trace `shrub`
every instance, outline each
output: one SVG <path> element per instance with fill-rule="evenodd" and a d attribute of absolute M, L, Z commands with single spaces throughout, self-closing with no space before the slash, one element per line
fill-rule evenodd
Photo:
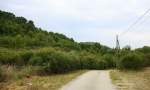
<path fill-rule="evenodd" d="M 71 66 L 73 63 L 72 64 L 70 59 L 70 56 L 66 55 L 66 53 L 59 53 L 58 51 L 57 53 L 55 52 L 55 54 L 53 54 L 53 58 L 50 60 L 51 71 L 55 73 L 63 73 L 64 72 L 70 71 L 72 69 Z M 70 63 L 71 63 L 71 64 Z"/>
<path fill-rule="evenodd" d="M 107 63 L 107 67 L 110 68 L 112 68 L 116 66 L 115 60 L 116 61 L 114 56 L 110 54 L 106 54 L 103 56 L 103 60 Z"/>
<path fill-rule="evenodd" d="M 29 61 L 29 64 L 32 65 L 37 65 L 42 66 L 44 72 L 48 73 L 46 74 L 53 73 L 61 73 L 77 69 L 79 66 L 79 60 L 76 59 L 78 58 L 73 55 L 72 54 L 60 51 L 48 50 L 41 50 L 35 53 L 34 54 Z"/>
<path fill-rule="evenodd" d="M 124 56 L 118 61 L 117 66 L 118 68 L 123 69 L 134 69 L 132 70 L 137 69 L 141 69 L 139 68 L 143 67 L 143 63 L 142 56 L 135 53 L 130 53 Z"/>
<path fill-rule="evenodd" d="M 97 57 L 96 55 L 86 55 L 80 58 L 81 60 L 81 68 L 84 69 L 98 69 L 96 70 L 100 69 L 104 69 L 108 68 L 107 62 L 106 61 L 101 59 L 101 57 Z"/>
<path fill-rule="evenodd" d="M 17 63 L 16 60 L 17 62 L 19 58 L 18 53 L 7 51 L 3 52 L 0 52 L 0 63 L 5 64 L 16 64 Z"/>
<path fill-rule="evenodd" d="M 42 65 L 43 61 L 42 57 L 34 55 L 29 61 L 29 64 L 34 65 L 38 65 L 36 66 Z"/>
<path fill-rule="evenodd" d="M 25 51 L 20 54 L 21 60 L 25 63 L 23 64 L 27 64 L 32 56 L 33 56 L 33 52 L 29 51 Z"/>
<path fill-rule="evenodd" d="M 88 56 L 86 56 L 80 57 L 81 63 L 81 68 L 84 69 L 96 69 L 96 58 L 94 56 L 90 55 Z"/>
<path fill-rule="evenodd" d="M 144 56 L 144 66 L 150 66 L 150 53 L 146 54 Z"/>
<path fill-rule="evenodd" d="M 34 55 L 38 56 L 42 58 L 42 61 L 43 63 L 48 61 L 53 58 L 52 54 L 56 52 L 53 50 L 41 50 L 34 53 L 36 54 Z"/>
<path fill-rule="evenodd" d="M 99 70 L 104 69 L 108 68 L 108 65 L 106 61 L 104 60 L 97 60 L 96 64 L 96 66 L 97 64 L 96 69 L 101 69 Z"/>

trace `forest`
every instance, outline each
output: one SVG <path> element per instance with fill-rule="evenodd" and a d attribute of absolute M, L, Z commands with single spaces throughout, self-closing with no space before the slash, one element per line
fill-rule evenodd
<path fill-rule="evenodd" d="M 49 32 L 35 26 L 33 21 L 27 19 L 23 17 L 18 17 L 11 13 L 3 11 L 0 11 L 0 65 L 10 67 L 8 66 L 13 66 L 17 68 L 20 67 L 20 68 L 27 67 L 34 67 L 30 74 L 44 75 L 55 74 L 63 73 L 71 71 L 84 69 L 86 70 L 97 69 L 95 70 L 107 69 L 111 69 L 115 68 L 120 69 L 127 69 L 134 70 L 141 69 L 144 67 L 150 66 L 150 47 L 146 46 L 132 50 L 130 46 L 127 46 L 119 50 L 103 45 L 97 42 L 76 42 L 73 38 L 69 38 L 66 36 L 62 34 L 53 32 Z M 4 78 L 3 72 L 0 72 L 0 78 Z M 0 68 L 1 70 L 4 68 Z"/>

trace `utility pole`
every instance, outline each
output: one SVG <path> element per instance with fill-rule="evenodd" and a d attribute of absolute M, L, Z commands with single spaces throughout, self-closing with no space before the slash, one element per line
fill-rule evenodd
<path fill-rule="evenodd" d="M 115 55 L 117 60 L 120 60 L 120 46 L 119 42 L 118 35 L 116 35 L 116 44 L 115 51 Z M 116 66 L 117 66 L 117 62 L 116 64 L 113 65 Z"/>
<path fill-rule="evenodd" d="M 119 38 L 118 40 L 118 35 L 116 35 L 116 49 L 117 53 L 118 53 L 120 49 Z"/>

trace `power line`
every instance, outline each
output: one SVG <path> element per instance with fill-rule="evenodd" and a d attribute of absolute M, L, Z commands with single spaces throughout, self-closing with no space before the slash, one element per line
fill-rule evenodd
<path fill-rule="evenodd" d="M 141 16 L 132 24 L 124 31 L 119 35 L 116 36 L 116 48 L 120 48 L 118 37 L 119 36 L 121 36 L 125 34 L 129 31 L 131 30 L 131 28 L 135 26 L 139 21 L 143 19 L 146 14 L 150 12 L 150 8 Z"/>
<path fill-rule="evenodd" d="M 132 24 L 124 31 L 118 36 L 121 36 L 125 34 L 129 31 L 130 31 L 132 27 L 138 23 L 141 19 L 143 19 L 146 14 L 149 13 L 150 9 L 150 8 L 141 16 Z"/>

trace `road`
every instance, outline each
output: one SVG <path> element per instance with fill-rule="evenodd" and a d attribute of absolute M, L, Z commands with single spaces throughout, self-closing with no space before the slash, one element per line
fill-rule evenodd
<path fill-rule="evenodd" d="M 90 71 L 78 77 L 72 81 L 67 84 L 68 85 L 63 86 L 60 90 L 116 90 L 116 88 L 111 82 L 110 76 L 109 75 L 109 71 L 107 70 L 93 70 L 95 71 Z"/>

